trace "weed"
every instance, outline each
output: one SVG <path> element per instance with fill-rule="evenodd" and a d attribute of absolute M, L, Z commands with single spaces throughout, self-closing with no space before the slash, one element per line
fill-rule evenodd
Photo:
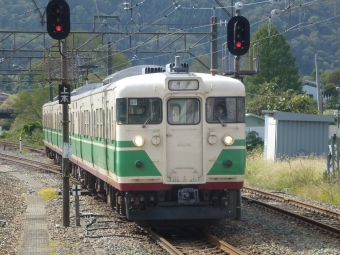
<path fill-rule="evenodd" d="M 288 193 L 301 196 L 323 202 L 340 205 L 340 180 L 333 183 L 328 182 L 327 178 L 324 178 L 324 173 L 326 158 L 318 157 L 313 156 L 301 159 L 302 158 L 285 158 L 274 161 L 270 160 L 265 160 L 264 154 L 255 152 L 257 153 L 249 153 L 247 156 L 245 183 L 251 185 L 283 192 L 286 188 L 290 188 Z"/>
<path fill-rule="evenodd" d="M 47 201 L 53 199 L 57 197 L 58 195 L 57 191 L 54 190 L 50 188 L 48 188 L 40 190 L 38 194 L 45 200 Z"/>

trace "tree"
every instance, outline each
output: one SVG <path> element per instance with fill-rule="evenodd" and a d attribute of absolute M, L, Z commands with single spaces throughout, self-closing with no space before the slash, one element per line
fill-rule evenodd
<path fill-rule="evenodd" d="M 253 76 L 249 76 L 245 78 L 245 83 L 250 93 L 256 92 L 258 87 L 265 83 L 275 82 L 279 88 L 280 88 L 284 91 L 291 89 L 297 92 L 301 92 L 302 87 L 295 60 L 290 50 L 290 46 L 283 34 L 282 36 L 274 25 L 269 26 L 269 22 L 268 22 L 261 26 L 253 36 L 251 44 L 259 43 L 260 59 L 260 66 L 261 72 Z M 267 32 L 269 28 L 270 33 Z"/>
<path fill-rule="evenodd" d="M 336 70 L 330 74 L 328 81 L 330 83 L 334 84 L 336 86 L 340 86 L 340 69 L 338 69 Z"/>
<path fill-rule="evenodd" d="M 14 98 L 12 104 L 13 109 L 14 107 L 15 116 L 15 120 L 11 128 L 16 128 L 20 127 L 28 122 L 34 122 L 36 121 L 42 123 L 42 105 L 48 101 L 48 88 L 41 88 L 31 92 L 24 90 L 19 92 Z"/>
<path fill-rule="evenodd" d="M 249 95 L 246 101 L 247 103 L 247 112 L 259 115 L 262 115 L 262 110 L 272 110 L 297 113 L 314 114 L 318 113 L 316 101 L 312 100 L 308 95 L 302 94 L 297 94 L 294 90 L 290 89 L 286 91 L 284 91 L 274 82 L 270 83 L 266 83 L 260 87 L 258 93 L 256 94 Z"/>

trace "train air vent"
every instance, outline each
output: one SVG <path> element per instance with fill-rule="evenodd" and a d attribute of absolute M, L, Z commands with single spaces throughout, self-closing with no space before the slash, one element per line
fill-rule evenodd
<path fill-rule="evenodd" d="M 157 73 L 165 72 L 164 68 L 162 67 L 146 67 L 142 69 L 142 74 L 146 74 Z"/>
<path fill-rule="evenodd" d="M 176 56 L 175 61 L 175 63 L 171 63 L 167 65 L 166 66 L 166 71 L 170 73 L 175 73 L 173 72 L 180 73 L 185 73 L 189 72 L 189 65 L 186 63 L 181 63 L 180 58 L 180 56 Z"/>

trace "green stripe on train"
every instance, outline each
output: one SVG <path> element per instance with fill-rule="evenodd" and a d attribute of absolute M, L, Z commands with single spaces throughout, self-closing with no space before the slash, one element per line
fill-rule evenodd
<path fill-rule="evenodd" d="M 233 175 L 233 174 L 242 175 L 245 173 L 246 151 L 245 149 L 224 149 L 226 150 L 222 150 L 220 154 L 212 167 L 208 173 L 208 175 L 224 175 L 228 174 Z M 229 167 L 225 167 L 224 164 L 226 160 L 231 160 L 233 165 Z"/>
<path fill-rule="evenodd" d="M 107 149 L 107 145 L 118 145 L 118 148 L 135 148 L 132 142 L 128 141 L 117 141 L 119 142 L 94 139 L 91 137 L 81 137 L 71 135 L 70 140 L 72 144 L 72 153 L 78 157 L 82 158 L 91 164 L 95 164 L 101 168 L 116 174 L 121 177 L 138 176 L 161 176 L 160 172 L 156 167 L 148 155 L 144 150 L 115 151 L 112 149 Z M 230 149 L 222 150 L 220 154 L 212 167 L 208 172 L 208 175 L 231 175 L 235 174 L 242 175 L 245 171 L 245 167 L 246 149 L 232 149 L 235 146 L 245 146 L 245 140 L 236 140 L 233 145 L 229 147 Z M 53 133 L 49 130 L 44 133 L 44 137 L 52 143 L 60 147 L 61 143 L 61 133 L 59 132 Z M 229 167 L 225 167 L 223 163 L 227 160 L 230 160 L 234 163 Z M 137 168 L 135 165 L 138 160 L 144 164 L 141 168 Z"/>
<path fill-rule="evenodd" d="M 152 161 L 145 150 L 116 151 L 107 147 L 107 145 L 114 145 L 114 142 L 103 139 L 94 139 L 90 137 L 80 137 L 77 135 L 71 135 L 70 142 L 72 145 L 72 153 L 76 156 L 82 158 L 90 164 L 94 164 L 104 169 L 116 174 L 121 177 L 142 176 L 161 176 L 161 174 Z M 58 132 L 50 130 L 44 130 L 44 138 L 53 144 L 60 147 L 61 143 L 59 142 L 61 134 Z M 116 142 L 124 147 L 131 147 L 136 148 L 132 142 Z M 144 165 L 140 168 L 136 168 L 136 161 L 141 161 Z"/>

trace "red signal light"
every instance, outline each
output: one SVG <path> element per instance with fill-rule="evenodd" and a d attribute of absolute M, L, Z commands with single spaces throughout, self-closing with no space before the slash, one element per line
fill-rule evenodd
<path fill-rule="evenodd" d="M 57 32 L 61 32 L 62 30 L 62 26 L 61 25 L 57 25 L 56 24 L 55 29 Z"/>
<path fill-rule="evenodd" d="M 242 42 L 239 42 L 239 41 L 235 43 L 235 47 L 237 48 L 241 48 L 242 46 Z"/>

